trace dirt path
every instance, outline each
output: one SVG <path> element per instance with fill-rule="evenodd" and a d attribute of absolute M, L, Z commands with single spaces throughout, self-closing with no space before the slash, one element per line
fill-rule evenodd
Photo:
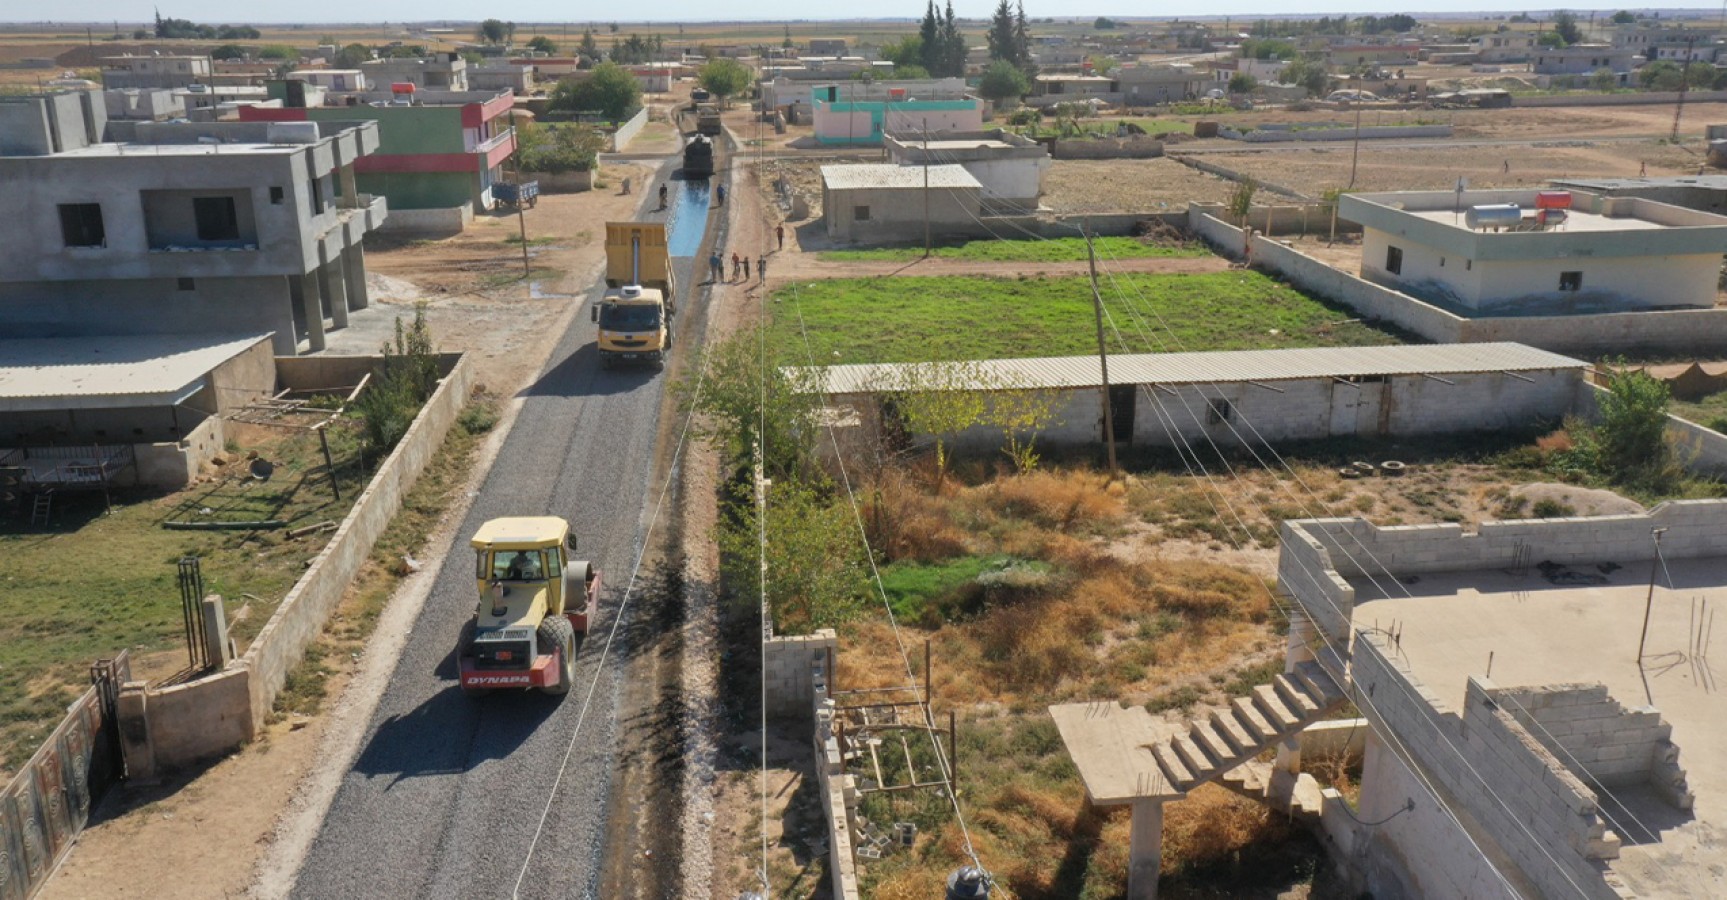
<path fill-rule="evenodd" d="M 935 258 L 906 261 L 829 261 L 821 259 L 818 253 L 788 253 L 769 262 L 775 280 L 794 279 L 854 278 L 902 276 L 977 276 L 1004 277 L 1047 276 L 1051 277 L 1082 276 L 1088 274 L 1089 268 L 1085 261 L 1011 263 Z M 1198 258 L 1133 258 L 1112 260 L 1109 264 L 1111 271 L 1117 273 L 1198 274 L 1226 271 L 1231 265 L 1227 259 L 1210 256 Z"/>
<path fill-rule="evenodd" d="M 334 670 L 325 714 L 272 724 L 258 741 L 208 767 L 172 776 L 157 785 L 122 784 L 105 801 L 41 897 L 56 900 L 174 896 L 191 900 L 240 896 L 257 883 L 253 874 L 273 846 L 279 850 L 265 870 L 290 879 L 298 861 L 293 845 L 303 851 L 355 746 L 442 559 L 427 557 L 419 573 L 402 582 L 378 624 L 371 651 L 356 659 L 325 660 Z M 396 315 L 411 316 L 414 304 L 423 300 L 438 347 L 471 353 L 484 383 L 499 396 L 513 397 L 537 372 L 576 311 L 604 256 L 595 223 L 631 216 L 637 196 L 619 196 L 613 189 L 574 195 L 548 195 L 526 216 L 530 239 L 540 235 L 553 242 L 530 249 L 540 288 L 501 275 L 521 265 L 520 245 L 502 240 L 517 231 L 514 217 L 481 217 L 460 237 L 367 249 L 367 264 L 374 288 L 372 309 L 353 315 L 351 328 L 331 333 L 330 353 L 374 352 L 392 333 Z M 516 399 L 494 431 L 466 486 L 452 494 L 452 505 L 427 547 L 446 547 L 522 400 Z M 619 165 L 607 169 L 620 182 Z"/>

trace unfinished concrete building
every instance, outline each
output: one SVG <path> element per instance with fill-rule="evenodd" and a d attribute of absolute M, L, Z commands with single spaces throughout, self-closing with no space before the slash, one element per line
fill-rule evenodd
<path fill-rule="evenodd" d="M 1351 518 L 1288 521 L 1282 527 L 1277 587 L 1291 607 L 1285 674 L 1208 716 L 1177 724 L 1113 701 L 1050 708 L 1094 803 L 1133 807 L 1129 897 L 1155 897 L 1163 807 L 1208 781 L 1239 790 L 1253 784 L 1264 799 L 1319 832 L 1355 888 L 1379 896 L 1435 899 L 1727 897 L 1727 850 L 1717 837 L 1727 820 L 1727 755 L 1720 752 L 1727 709 L 1709 662 L 1714 611 L 1727 596 L 1727 565 L 1718 543 L 1727 522 L 1727 501 L 1669 501 L 1646 514 L 1483 523 L 1474 534 L 1455 524 L 1386 527 Z M 1304 736 L 1347 700 L 1360 709 L 1365 737 L 1358 798 L 1353 802 L 1302 771 Z M 1252 761 L 1268 747 L 1278 751 L 1274 765 Z"/>
<path fill-rule="evenodd" d="M 126 55 L 102 59 L 102 82 L 105 89 L 150 88 L 183 88 L 193 84 L 209 84 L 212 74 L 212 62 L 208 56 L 194 55 L 156 55 L 146 56 Z"/>
<path fill-rule="evenodd" d="M 353 165 L 379 145 L 376 123 L 107 123 L 100 94 L 80 93 L 0 100 L 0 201 L 11 217 L 7 241 L 0 243 L 0 327 L 10 338 L 167 333 L 272 334 L 276 354 L 323 349 L 326 329 L 346 327 L 350 311 L 368 305 L 361 237 L 381 224 L 388 210 L 384 200 L 358 192 Z"/>
<path fill-rule="evenodd" d="M 883 142 L 891 162 L 904 166 L 959 164 L 981 184 L 984 214 L 999 215 L 1031 212 L 1038 208 L 1045 176 L 1052 163 L 1048 149 L 1043 144 L 1001 129 L 973 132 L 943 132 L 926 135 L 886 135 Z"/>

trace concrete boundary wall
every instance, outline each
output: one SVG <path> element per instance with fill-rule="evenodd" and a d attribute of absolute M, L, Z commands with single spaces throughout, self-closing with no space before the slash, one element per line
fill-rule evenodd
<path fill-rule="evenodd" d="M 1085 160 L 1106 159 L 1144 159 L 1157 158 L 1164 155 L 1164 142 L 1155 139 L 1137 138 L 1102 138 L 1098 139 L 1058 139 L 1048 143 L 1051 159 Z"/>
<path fill-rule="evenodd" d="M 1677 103 L 1679 92 L 1637 92 L 1639 93 L 1582 95 L 1559 94 L 1555 95 L 1512 95 L 1512 108 L 1592 106 L 1669 105 Z M 1727 91 L 1691 91 L 1685 95 L 1688 102 L 1695 103 L 1727 101 Z"/>
<path fill-rule="evenodd" d="M 466 402 L 473 383 L 473 368 L 464 357 L 458 356 L 396 447 L 382 464 L 326 546 L 282 601 L 244 656 L 219 673 L 181 685 L 149 690 L 144 700 L 155 766 L 176 767 L 227 752 L 257 736 L 290 670 L 301 661 L 305 650 L 320 634 L 329 615 L 366 560 L 376 540 L 400 508 L 403 499 L 435 453 Z"/>
<path fill-rule="evenodd" d="M 388 216 L 377 230 L 381 233 L 399 235 L 448 236 L 461 233 L 473 219 L 472 203 L 464 203 L 458 206 L 441 209 L 391 209 Z"/>
<path fill-rule="evenodd" d="M 1219 135 L 1224 138 L 1252 143 L 1300 142 L 1334 142 L 1364 139 L 1433 138 L 1452 137 L 1453 126 L 1446 124 L 1410 126 L 1371 126 L 1297 130 L 1292 127 L 1263 127 L 1244 132 L 1227 126 L 1219 127 Z"/>
<path fill-rule="evenodd" d="M 1236 182 L 1242 182 L 1247 178 L 1242 173 L 1221 165 L 1207 161 L 1190 154 L 1171 154 L 1170 158 L 1188 167 Z M 1254 179 L 1257 187 L 1266 191 L 1303 202 L 1310 202 L 1314 199 L 1306 194 L 1289 187 L 1277 183 L 1260 180 Z M 1207 204 L 1221 211 L 1223 204 Z"/>
<path fill-rule="evenodd" d="M 628 120 L 620 125 L 612 135 L 612 152 L 624 152 L 645 126 L 648 122 L 649 112 L 648 108 L 645 104 Z"/>
<path fill-rule="evenodd" d="M 1727 309 L 1662 310 L 1566 316 L 1502 316 L 1465 318 L 1396 290 L 1371 283 L 1261 235 L 1253 235 L 1250 247 L 1244 231 L 1221 220 L 1223 205 L 1194 203 L 1189 206 L 1188 227 L 1225 256 L 1246 259 L 1251 266 L 1272 272 L 1305 291 L 1344 304 L 1370 320 L 1386 322 L 1434 343 L 1515 342 L 1559 353 L 1587 357 L 1627 352 L 1691 354 L 1717 353 L 1727 349 Z"/>

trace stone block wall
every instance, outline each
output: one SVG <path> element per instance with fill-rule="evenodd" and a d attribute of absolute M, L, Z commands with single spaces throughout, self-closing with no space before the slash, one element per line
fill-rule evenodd
<path fill-rule="evenodd" d="M 1366 698 L 1364 711 L 1379 730 L 1395 735 L 1409 758 L 1518 871 L 1543 896 L 1580 896 L 1604 900 L 1630 896 L 1608 876 L 1603 860 L 1617 857 L 1619 842 L 1600 815 L 1596 795 L 1490 697 L 1491 682 L 1471 678 L 1462 715 L 1445 707 L 1411 672 L 1378 634 L 1359 632 L 1354 646 L 1352 675 L 1357 696 Z M 1408 847 L 1405 854 L 1422 853 L 1424 848 Z M 1373 787 L 1364 782 L 1363 795 Z"/>
<path fill-rule="evenodd" d="M 1607 788 L 1648 783 L 1682 809 L 1690 808 L 1692 799 L 1678 764 L 1678 749 L 1671 741 L 1671 728 L 1654 707 L 1627 709 L 1609 695 L 1605 686 L 1598 684 L 1559 684 L 1489 690 L 1488 695 L 1529 731 L 1547 749 L 1578 776 Z"/>
<path fill-rule="evenodd" d="M 827 671 L 829 655 L 837 652 L 837 638 L 833 629 L 821 629 L 810 635 L 792 636 L 771 636 L 764 641 L 762 662 L 766 684 L 766 700 L 768 715 L 780 718 L 802 718 L 810 715 L 812 692 L 817 684 L 821 685 L 824 700 L 831 673 Z"/>

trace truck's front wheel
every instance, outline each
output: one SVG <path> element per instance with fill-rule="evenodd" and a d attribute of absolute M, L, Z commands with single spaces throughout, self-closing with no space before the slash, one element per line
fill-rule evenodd
<path fill-rule="evenodd" d="M 574 630 L 568 619 L 561 615 L 548 615 L 539 625 L 537 631 L 537 652 L 541 655 L 548 655 L 556 652 L 560 659 L 559 681 L 554 685 L 548 685 L 542 688 L 546 694 L 563 695 L 568 693 L 573 683 L 575 670 L 574 651 Z"/>

